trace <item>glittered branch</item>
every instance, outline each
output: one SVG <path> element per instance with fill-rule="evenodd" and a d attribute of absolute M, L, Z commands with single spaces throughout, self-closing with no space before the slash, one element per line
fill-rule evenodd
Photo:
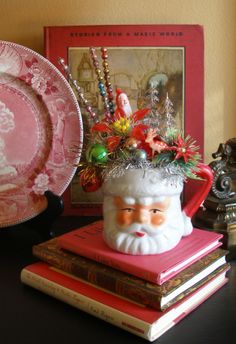
<path fill-rule="evenodd" d="M 109 105 L 109 101 L 104 83 L 104 78 L 103 78 L 101 69 L 99 68 L 99 64 L 97 54 L 96 56 L 95 48 L 91 47 L 90 49 L 90 53 L 94 68 L 97 76 L 98 84 L 98 88 L 103 101 L 105 113 L 105 117 L 109 122 L 111 118 L 110 108 Z"/>
<path fill-rule="evenodd" d="M 114 101 L 113 90 L 110 80 L 110 73 L 108 61 L 108 56 L 107 49 L 103 47 L 101 49 L 101 54 L 103 61 L 103 69 L 105 82 L 107 93 L 109 108 L 111 114 L 114 114 L 115 110 L 114 105 L 113 99 Z"/>
<path fill-rule="evenodd" d="M 165 119 L 165 121 L 166 131 L 169 128 L 174 127 L 174 119 L 173 117 L 174 113 L 173 104 L 170 99 L 167 92 L 164 104 L 163 114 Z"/>
<path fill-rule="evenodd" d="M 85 108 L 86 110 L 89 114 L 92 120 L 96 123 L 100 122 L 95 112 L 93 112 L 92 108 L 89 104 L 87 99 L 85 98 L 81 88 L 78 84 L 76 80 L 74 79 L 73 78 L 68 66 L 69 65 L 66 65 L 65 61 L 63 58 L 59 58 L 58 61 L 58 62 L 62 67 L 65 73 L 70 84 L 73 85 L 76 92 L 78 96 L 80 101 Z"/>

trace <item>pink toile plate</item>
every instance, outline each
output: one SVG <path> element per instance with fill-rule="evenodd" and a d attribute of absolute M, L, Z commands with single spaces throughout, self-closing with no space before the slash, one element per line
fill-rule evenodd
<path fill-rule="evenodd" d="M 81 114 L 76 98 L 69 84 L 59 71 L 47 60 L 35 52 L 22 46 L 0 40 L 0 228 L 6 227 L 20 223 L 32 218 L 41 213 L 47 206 L 47 200 L 44 195 L 45 191 L 50 191 L 59 196 L 63 193 L 69 184 L 76 170 L 76 165 L 79 161 L 82 147 L 83 133 Z"/>

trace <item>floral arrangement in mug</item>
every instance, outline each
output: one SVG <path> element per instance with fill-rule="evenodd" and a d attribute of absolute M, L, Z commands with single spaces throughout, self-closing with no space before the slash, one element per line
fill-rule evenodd
<path fill-rule="evenodd" d="M 90 192 L 96 191 L 104 183 L 102 182 L 111 176 L 120 177 L 126 169 L 141 168 L 146 169 L 160 167 L 165 171 L 167 177 L 172 175 L 176 175 L 180 176 L 184 179 L 189 178 L 198 179 L 197 173 L 200 159 L 200 155 L 194 140 L 189 135 L 185 137 L 174 127 L 169 119 L 172 111 L 172 104 L 167 94 L 166 98 L 164 116 L 166 116 L 166 126 L 155 126 L 153 119 L 147 120 L 152 110 L 149 106 L 133 113 L 126 93 L 119 89 L 116 90 L 116 97 L 115 101 L 112 87 L 110 80 L 107 48 L 101 48 L 101 55 L 103 62 L 103 74 L 94 48 L 90 48 L 90 52 L 96 74 L 98 81 L 98 88 L 104 104 L 104 116 L 101 120 L 93 111 L 76 80 L 73 79 L 68 67 L 62 58 L 58 59 L 65 72 L 70 82 L 79 96 L 79 98 L 93 122 L 91 126 L 89 141 L 89 145 L 86 149 L 85 156 L 86 161 L 82 163 L 83 167 L 80 173 L 80 181 L 81 185 L 85 191 Z"/>
<path fill-rule="evenodd" d="M 115 97 L 110 80 L 107 49 L 101 47 L 101 52 L 103 71 L 99 66 L 99 61 L 94 48 L 90 48 L 90 52 L 98 82 L 98 88 L 103 101 L 105 115 L 101 118 L 95 113 L 85 97 L 83 91 L 74 79 L 63 59 L 59 60 L 72 86 L 78 95 L 80 101 L 89 115 L 90 123 L 89 142 L 85 148 L 80 176 L 80 183 L 85 191 L 90 192 L 102 187 L 103 197 L 103 239 L 109 247 L 121 253 L 135 255 L 146 255 L 163 253 L 174 248 L 184 236 L 190 235 L 193 229 L 191 219 L 209 191 L 212 183 L 212 171 L 208 166 L 200 163 L 200 156 L 194 140 L 189 136 L 184 136 L 175 128 L 172 103 L 167 94 L 162 108 L 157 106 L 158 92 L 154 86 L 147 90 L 146 94 L 150 101 L 147 107 L 143 107 L 136 112 L 132 111 L 128 97 L 124 91 L 117 89 Z M 186 204 L 182 205 L 181 196 L 186 178 L 201 179 L 199 187 Z"/>

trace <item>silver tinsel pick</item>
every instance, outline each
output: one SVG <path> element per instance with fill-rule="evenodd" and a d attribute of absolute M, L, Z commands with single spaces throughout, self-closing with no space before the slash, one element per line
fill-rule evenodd
<path fill-rule="evenodd" d="M 137 159 L 133 157 L 129 157 L 125 160 L 121 159 L 117 159 L 109 164 L 103 172 L 103 177 L 104 181 L 105 181 L 111 178 L 118 178 L 124 175 L 126 170 L 129 169 L 142 169 L 144 170 L 152 168 L 154 166 L 147 160 L 141 159 Z"/>

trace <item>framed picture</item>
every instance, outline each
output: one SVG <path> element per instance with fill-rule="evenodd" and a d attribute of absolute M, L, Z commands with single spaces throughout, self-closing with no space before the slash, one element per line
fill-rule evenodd
<path fill-rule="evenodd" d="M 102 112 L 102 102 L 99 96 L 96 77 L 89 54 L 89 47 L 98 48 L 98 56 L 100 47 L 108 47 L 110 75 L 113 89 L 119 88 L 125 91 L 129 98 L 133 111 L 141 108 L 150 88 L 154 86 L 157 90 L 158 101 L 163 102 L 167 94 L 173 105 L 177 125 L 183 132 L 191 135 L 197 142 L 200 148 L 200 152 L 203 157 L 204 141 L 204 54 L 203 31 L 202 27 L 198 25 L 108 25 L 104 26 L 81 26 L 45 27 L 45 56 L 59 69 L 58 57 L 62 57 L 69 66 L 73 77 L 83 89 L 85 96 L 98 114 Z M 84 192 L 80 186 L 77 173 L 64 195 L 65 215 L 101 215 L 102 194 L 100 190 L 90 193 Z M 87 128 L 86 119 L 83 107 L 81 109 L 84 125 L 85 138 L 84 143 L 84 150 L 86 147 L 86 132 Z M 186 201 L 195 188 L 186 186 Z"/>

